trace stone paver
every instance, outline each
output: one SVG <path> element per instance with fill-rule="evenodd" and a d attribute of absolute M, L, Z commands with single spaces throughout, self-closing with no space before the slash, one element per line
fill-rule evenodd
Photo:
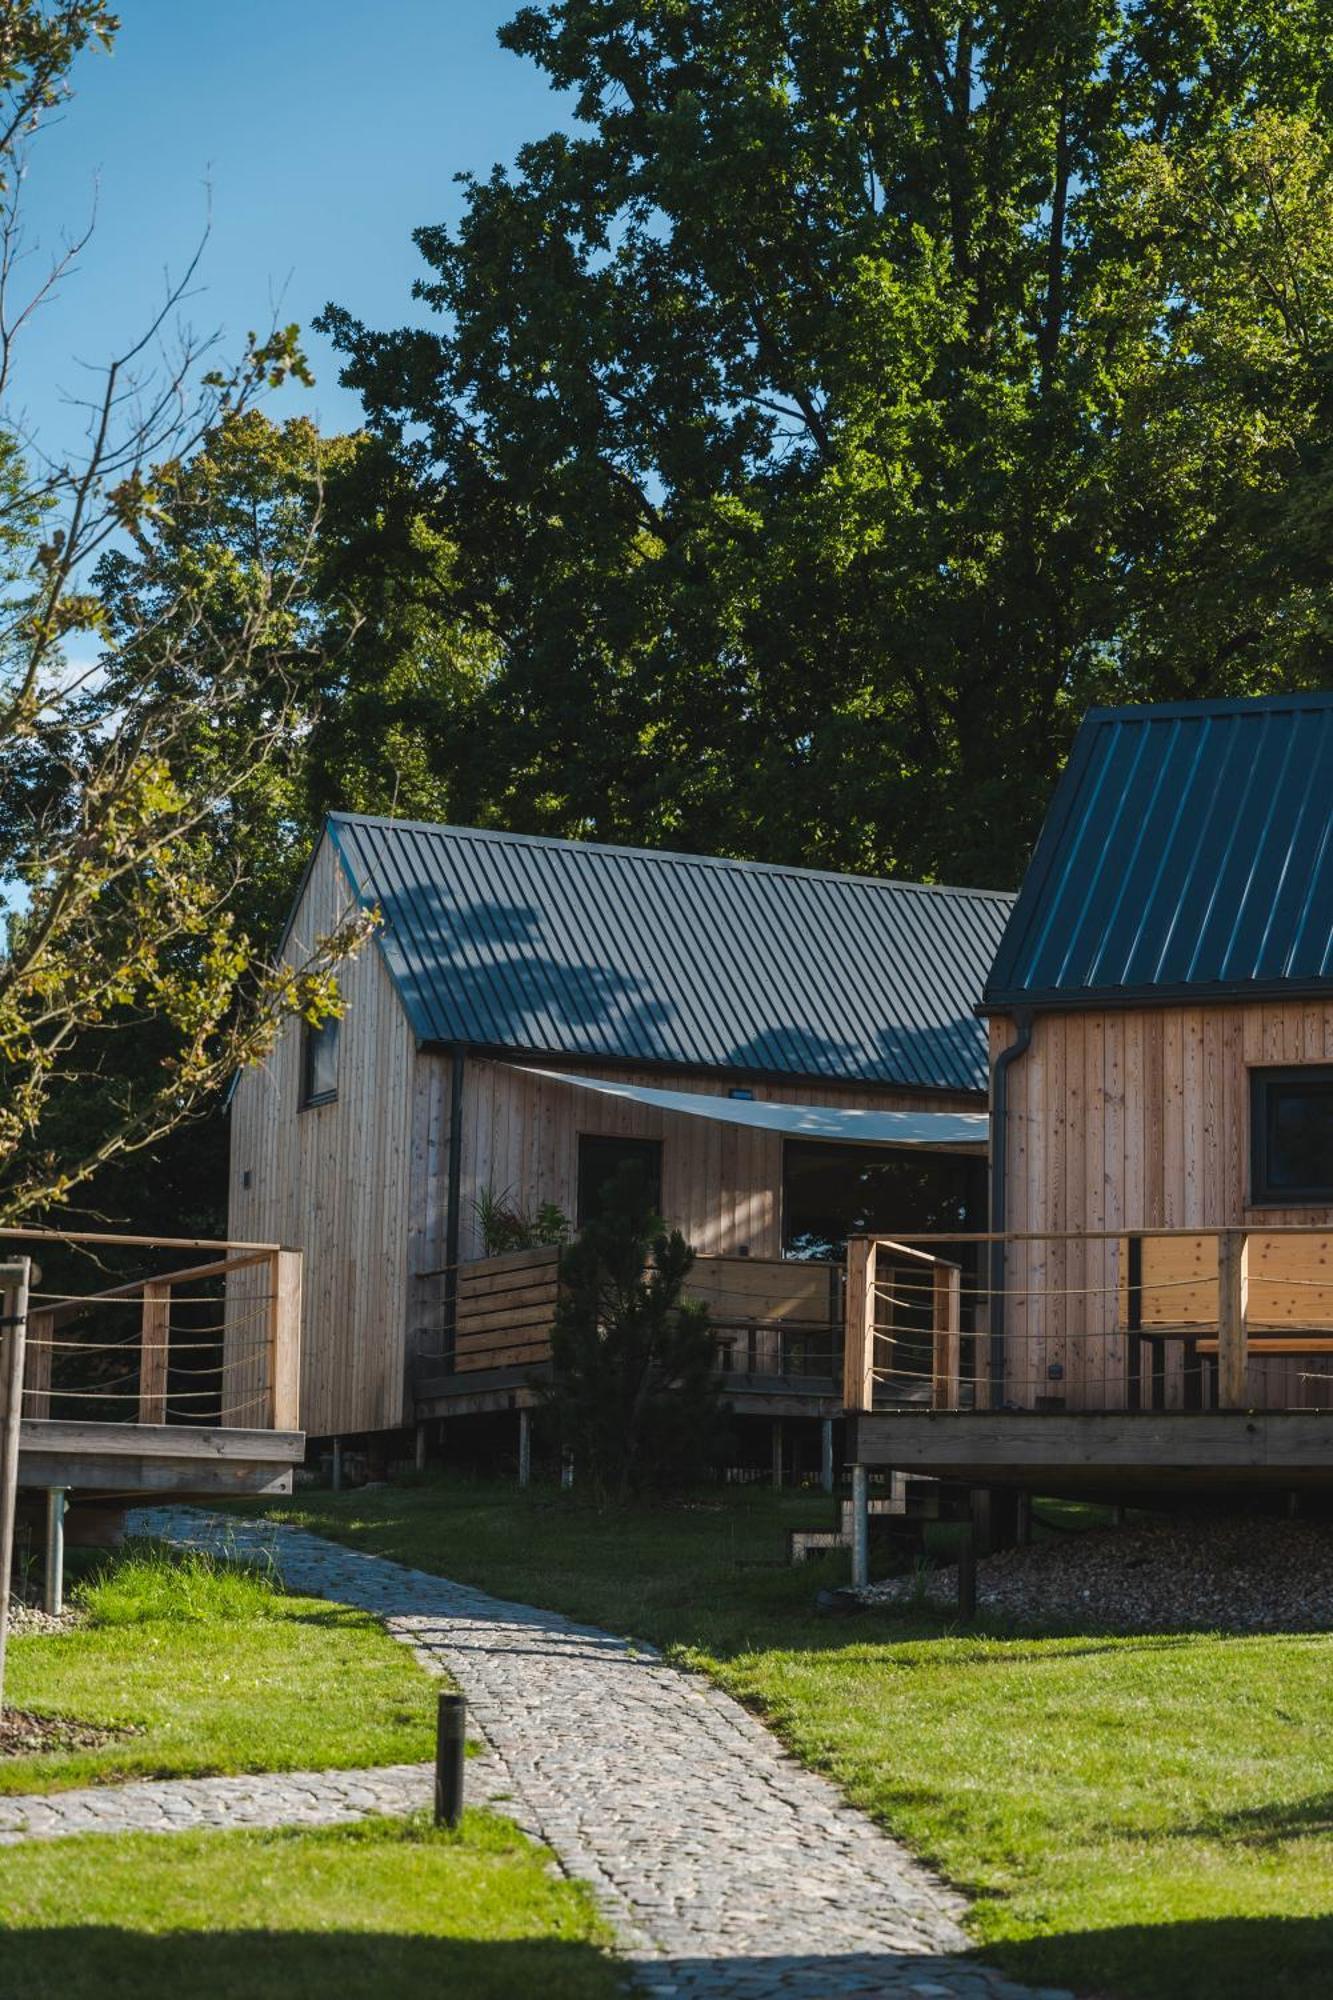
<path fill-rule="evenodd" d="M 0 1797 L 0 1846 L 93 1832 L 174 1832 L 183 1830 L 294 1825 L 334 1825 L 360 1819 L 371 1813 L 403 1814 L 432 1804 L 433 1766 L 401 1765 L 365 1770 L 138 1781 L 39 1795 Z"/>
<path fill-rule="evenodd" d="M 666 1665 L 656 1653 L 554 1614 L 518 1604 L 286 1527 L 165 1507 L 139 1511 L 135 1530 L 218 1552 L 270 1558 L 290 1588 L 370 1609 L 430 1667 L 451 1672 L 468 1697 L 470 1721 L 489 1747 L 496 1790 L 513 1795 L 506 1810 L 550 1845 L 569 1874 L 591 1885 L 647 1993 L 694 2000 L 1034 2000 L 1033 1992 L 960 1958 L 962 1901 L 818 1776 L 799 1766 L 745 1709 L 702 1679 Z"/>

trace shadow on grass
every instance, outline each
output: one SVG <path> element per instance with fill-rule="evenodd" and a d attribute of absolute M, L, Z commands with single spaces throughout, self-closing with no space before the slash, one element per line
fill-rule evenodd
<path fill-rule="evenodd" d="M 423 1993 L 449 2000 L 610 2000 L 623 1992 L 623 1968 L 588 1944 L 555 1940 L 475 1941 L 387 1933 L 267 1931 L 192 1932 L 155 1936 L 105 1925 L 9 1931 L 4 1943 L 5 1990 L 29 2000 L 171 2000 L 190 1990 L 216 2000 L 326 2000 L 329 1993 L 374 1994 L 377 2000 L 418 2000 Z M 1308 2000 L 1333 1984 L 1333 1918 L 1274 1918 L 1199 1921 L 1060 1935 L 986 1953 L 1012 1977 L 1045 1988 L 1063 1988 L 1124 2000 L 1223 2000 L 1261 1994 L 1264 2000 Z M 690 1986 L 708 1973 L 761 2000 L 781 1994 L 792 2000 L 829 2000 L 852 1992 L 942 1990 L 970 1961 L 934 1957 L 869 1954 L 804 1956 L 742 1954 L 724 1959 L 678 1958 L 653 1964 L 660 1981 Z"/>
<path fill-rule="evenodd" d="M 1325 1791 L 1302 1799 L 1269 1803 L 1214 1816 L 1197 1825 L 1180 1827 L 1174 1830 L 1176 1837 L 1191 1838 L 1228 1839 L 1249 1847 L 1274 1847 L 1303 1838 L 1326 1838 L 1333 1833 L 1333 1792 Z M 1333 1905 L 1333 1890 L 1331 1886 L 1329 1902 Z"/>
<path fill-rule="evenodd" d="M 330 1995 L 374 1995 L 376 2000 L 419 2000 L 425 1995 L 472 2000 L 517 2000 L 520 1995 L 546 2000 L 615 2000 L 623 1987 L 616 1963 L 590 1944 L 537 1938 L 488 1942 L 376 1932 L 324 1931 L 188 1931 L 159 1936 L 108 1926 L 73 1926 L 8 1930 L 3 1939 L 0 1991 L 25 2000 L 176 2000 L 183 1992 L 209 1996 L 207 2000 L 329 2000 Z"/>
<path fill-rule="evenodd" d="M 1333 1915 L 1306 1917 L 1235 1917 L 1128 1926 L 1028 1940 L 1020 1945 L 988 1948 L 984 1957 L 1015 1979 L 1040 1987 L 1070 1988 L 1102 2000 L 1224 2000 L 1312 2000 L 1333 1990 Z"/>

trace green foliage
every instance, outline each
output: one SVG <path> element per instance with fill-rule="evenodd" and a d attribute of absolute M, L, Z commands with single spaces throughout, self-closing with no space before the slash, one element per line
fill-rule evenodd
<path fill-rule="evenodd" d="M 678 1229 L 666 1234 L 638 1165 L 626 1164 L 605 1191 L 602 1209 L 560 1258 L 561 1289 L 551 1336 L 552 1380 L 547 1396 L 563 1446 L 572 1451 L 581 1476 L 618 1497 L 688 1483 L 706 1462 L 718 1419 L 714 1340 L 706 1305 L 681 1298 L 695 1256 Z"/>
<path fill-rule="evenodd" d="M 418 231 L 434 327 L 376 333 L 335 308 L 324 319 L 428 533 L 452 552 L 438 602 L 494 645 L 488 674 L 439 710 L 436 757 L 456 817 L 544 831 L 1013 885 L 1078 717 L 1090 701 L 1258 692 L 1328 681 L 1330 561 L 1333 85 L 1324 0 L 1162 7 L 1153 0 L 936 0 L 903 9 L 880 0 L 553 0 L 523 7 L 502 38 L 573 95 L 581 125 L 525 145 L 513 167 L 470 182 L 461 224 Z"/>
<path fill-rule="evenodd" d="M 91 1575 L 74 1593 L 74 1601 L 93 1626 L 105 1626 L 250 1620 L 282 1615 L 283 1602 L 275 1574 L 250 1564 L 228 1562 L 200 1551 L 172 1552 L 159 1543 L 145 1542 L 128 1544 L 113 1563 Z"/>
<path fill-rule="evenodd" d="M 482 1189 L 475 1204 L 475 1211 L 487 1257 L 547 1246 L 562 1246 L 568 1241 L 573 1225 L 556 1203 L 543 1201 L 531 1215 L 513 1204 L 511 1188 L 498 1192 L 489 1184 Z"/>

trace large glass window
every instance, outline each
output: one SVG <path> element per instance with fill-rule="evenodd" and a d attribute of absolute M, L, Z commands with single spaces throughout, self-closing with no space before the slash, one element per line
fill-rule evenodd
<path fill-rule="evenodd" d="M 582 1227 L 602 1211 L 607 1188 L 627 1165 L 637 1168 L 644 1177 L 653 1207 L 660 1213 L 661 1203 L 662 1146 L 660 1141 L 582 1134 L 579 1138 L 578 1173 L 578 1225 Z"/>
<path fill-rule="evenodd" d="M 1333 1205 L 1333 1066 L 1311 1066 L 1259 1069 L 1251 1071 L 1251 1200 L 1258 1205 Z"/>
<path fill-rule="evenodd" d="M 985 1160 L 979 1157 L 791 1140 L 784 1145 L 784 1254 L 791 1257 L 842 1259 L 849 1235 L 867 1233 L 977 1231 L 986 1229 L 987 1179 Z"/>

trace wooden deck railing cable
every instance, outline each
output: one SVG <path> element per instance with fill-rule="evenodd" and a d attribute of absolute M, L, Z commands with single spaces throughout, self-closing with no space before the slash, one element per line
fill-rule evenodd
<path fill-rule="evenodd" d="M 853 1412 L 888 1403 L 928 1404 L 939 1411 L 986 1405 L 993 1397 L 984 1334 L 997 1301 L 1004 1303 L 1006 1367 L 1000 1396 L 1006 1407 L 1088 1409 L 1325 1407 L 1333 1402 L 1333 1230 L 1318 1225 L 1258 1225 L 985 1234 L 855 1239 L 849 1244 L 844 1399 Z M 985 1274 L 955 1270 L 950 1301 L 941 1292 L 940 1262 L 921 1247 L 927 1243 L 1004 1245 L 998 1269 L 1012 1272 L 1012 1283 L 985 1282 Z M 1065 1268 L 1073 1258 L 1094 1258 L 1105 1266 L 1103 1277 Z M 1319 1367 L 1294 1365 L 1301 1358 L 1320 1357 Z M 1330 1275 L 1310 1275 L 1311 1260 Z"/>

